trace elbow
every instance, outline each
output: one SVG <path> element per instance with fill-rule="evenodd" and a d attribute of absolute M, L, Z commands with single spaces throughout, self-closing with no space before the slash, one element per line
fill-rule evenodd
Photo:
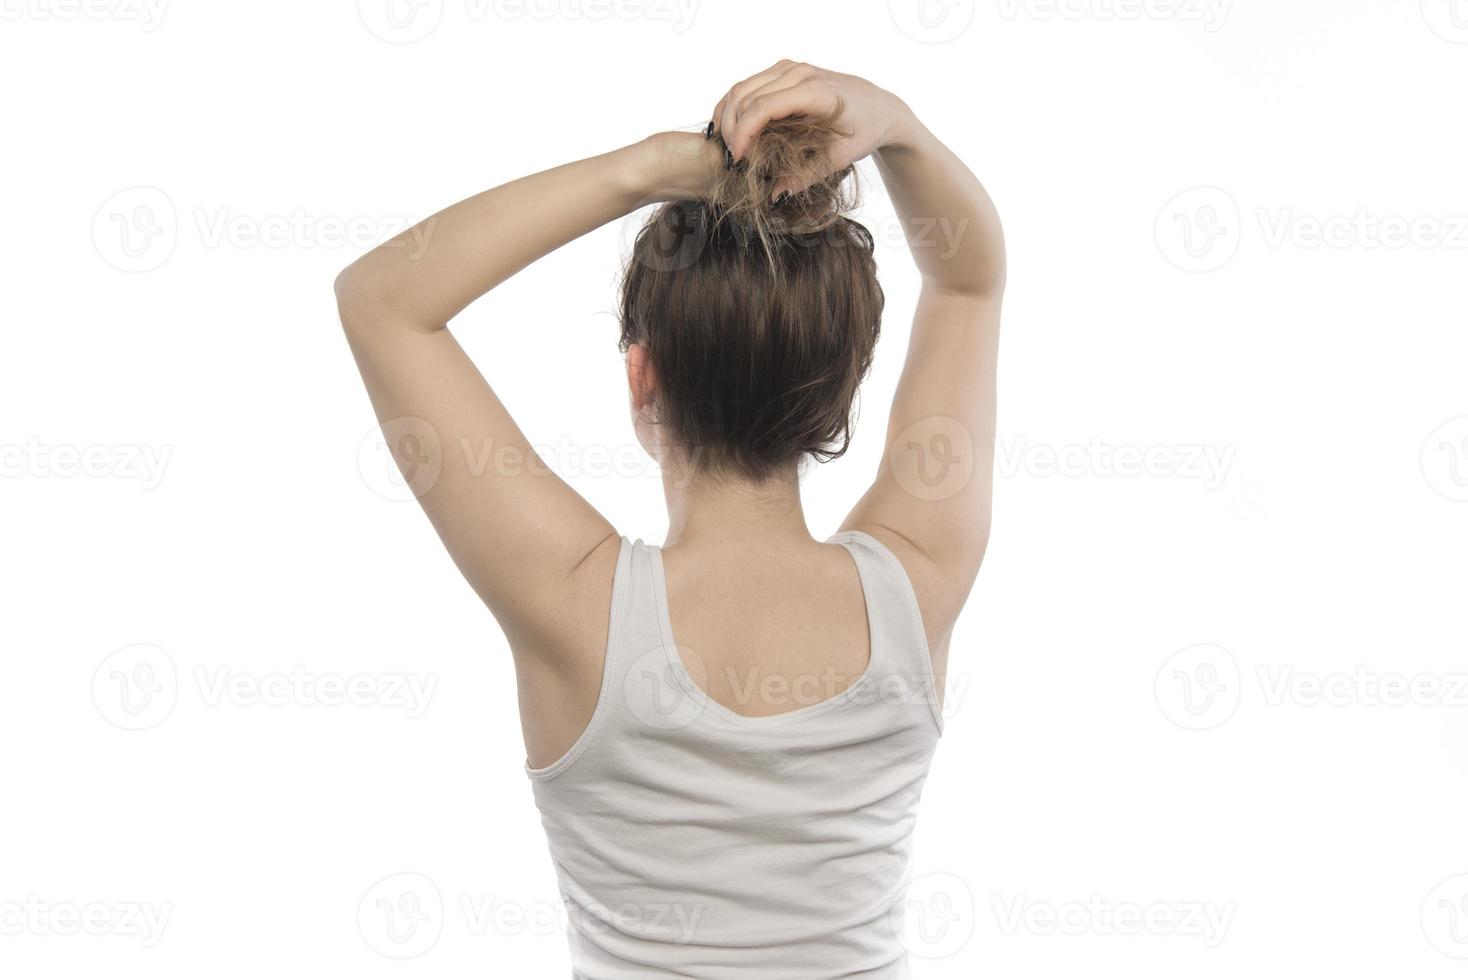
<path fill-rule="evenodd" d="M 348 325 L 349 318 L 355 318 L 355 312 L 361 305 L 358 288 L 356 282 L 355 263 L 341 270 L 334 279 L 333 288 L 338 312 L 344 327 Z"/>
<path fill-rule="evenodd" d="M 375 329 L 377 325 L 390 318 L 388 314 L 389 307 L 379 290 L 373 287 L 371 278 L 358 260 L 340 271 L 334 281 L 334 291 L 339 318 L 344 331 L 353 332 Z"/>

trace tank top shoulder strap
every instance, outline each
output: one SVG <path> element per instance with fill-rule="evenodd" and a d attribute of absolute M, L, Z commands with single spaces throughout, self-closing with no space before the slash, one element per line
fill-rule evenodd
<path fill-rule="evenodd" d="M 923 621 L 914 590 L 906 570 L 894 553 L 878 539 L 862 531 L 852 530 L 836 533 L 827 542 L 845 546 L 857 564 L 866 600 L 873 658 L 875 668 L 905 688 L 912 696 L 927 702 L 940 732 L 944 724 L 937 696 L 934 671 Z"/>
<path fill-rule="evenodd" d="M 635 682 L 639 671 L 647 669 L 648 653 L 661 650 L 660 625 L 656 614 L 657 595 L 650 548 L 639 539 L 633 540 L 623 535 L 613 576 L 600 693 L 591 718 L 580 737 L 560 759 L 543 769 L 527 771 L 533 780 L 549 779 L 570 768 L 596 741 L 610 721 L 613 727 L 629 706 L 627 701 L 640 697 Z"/>

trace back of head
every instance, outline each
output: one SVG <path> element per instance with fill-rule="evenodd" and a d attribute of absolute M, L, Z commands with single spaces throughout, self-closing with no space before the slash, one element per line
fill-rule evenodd
<path fill-rule="evenodd" d="M 764 480 L 792 471 L 806 455 L 825 460 L 841 455 L 849 444 L 854 397 L 872 359 L 883 305 L 869 231 L 844 215 L 855 203 L 853 170 L 826 174 L 828 148 L 840 135 L 827 120 L 795 117 L 769 123 L 739 166 L 724 173 L 701 199 L 660 205 L 638 234 L 621 289 L 621 347 L 640 345 L 656 379 L 653 415 L 700 471 Z M 781 180 L 808 188 L 771 203 L 771 189 Z"/>

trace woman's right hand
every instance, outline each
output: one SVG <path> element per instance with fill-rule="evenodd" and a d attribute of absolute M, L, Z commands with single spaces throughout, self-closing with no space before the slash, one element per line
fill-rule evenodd
<path fill-rule="evenodd" d="M 736 161 L 744 157 L 767 122 L 793 115 L 834 116 L 834 126 L 847 134 L 832 145 L 831 171 L 839 171 L 903 137 L 913 119 L 911 111 L 900 98 L 860 77 L 833 72 L 807 64 L 784 60 L 736 84 L 717 104 L 713 117 L 714 130 L 722 136 Z M 774 193 L 803 189 L 777 186 Z"/>

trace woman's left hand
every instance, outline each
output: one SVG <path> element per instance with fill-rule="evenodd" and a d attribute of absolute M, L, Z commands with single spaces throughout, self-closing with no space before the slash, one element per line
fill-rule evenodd
<path fill-rule="evenodd" d="M 899 138 L 913 114 L 900 98 L 860 77 L 833 72 L 807 64 L 784 60 L 737 84 L 717 103 L 712 122 L 737 161 L 744 157 L 765 125 L 770 121 L 798 114 L 821 116 L 835 114 L 834 125 L 846 134 L 832 146 L 831 172 L 841 170 Z"/>

